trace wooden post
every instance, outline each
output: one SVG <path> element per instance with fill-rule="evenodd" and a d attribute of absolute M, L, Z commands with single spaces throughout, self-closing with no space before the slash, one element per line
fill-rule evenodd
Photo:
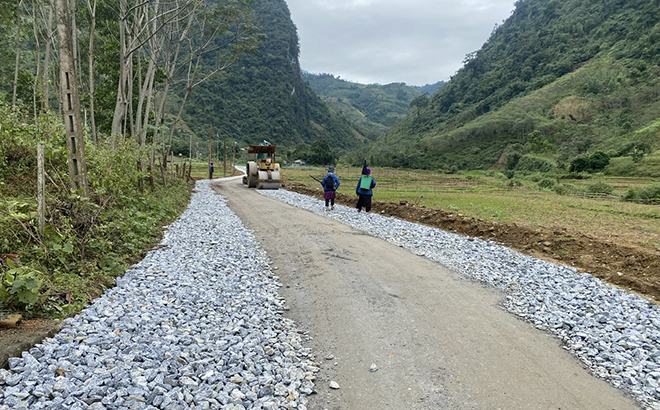
<path fill-rule="evenodd" d="M 159 169 L 160 167 L 161 175 L 162 179 L 163 187 L 167 187 L 167 182 L 165 169 L 165 165 L 161 164 L 160 164 Z M 158 161 L 160 162 L 160 160 Z"/>
<path fill-rule="evenodd" d="M 38 221 L 39 233 L 43 241 L 45 226 L 45 191 L 44 150 L 44 144 L 39 142 L 37 155 L 38 163 L 38 208 L 37 206 L 38 214 Z"/>
<path fill-rule="evenodd" d="M 155 179 L 153 173 L 153 169 L 151 165 L 148 165 L 147 170 L 148 168 L 148 172 L 150 184 L 152 191 L 155 190 Z"/>
<path fill-rule="evenodd" d="M 138 187 L 141 192 L 143 189 L 143 184 L 142 165 L 141 160 L 137 160 L 138 181 Z"/>
<path fill-rule="evenodd" d="M 211 144 L 211 128 L 209 125 L 208 144 L 208 166 L 209 180 L 211 180 L 212 179 L 211 166 L 212 149 Z"/>
<path fill-rule="evenodd" d="M 227 153 L 226 140 L 226 136 L 223 136 L 223 149 L 224 153 L 223 166 L 223 177 L 226 177 L 227 165 Z"/>
<path fill-rule="evenodd" d="M 232 152 L 232 161 L 231 168 L 232 176 L 236 165 L 235 155 L 236 153 L 236 146 L 237 144 L 234 140 L 234 144 Z"/>

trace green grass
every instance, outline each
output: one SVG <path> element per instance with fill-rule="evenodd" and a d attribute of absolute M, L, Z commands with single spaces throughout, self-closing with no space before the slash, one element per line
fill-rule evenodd
<path fill-rule="evenodd" d="M 660 248 L 660 207 L 612 200 L 592 199 L 566 195 L 559 195 L 551 191 L 534 189 L 535 182 L 525 181 L 522 187 L 508 187 L 509 181 L 500 174 L 491 172 L 476 172 L 454 175 L 441 174 L 428 171 L 404 170 L 385 168 L 372 168 L 372 173 L 378 184 L 374 191 L 374 200 L 389 202 L 406 202 L 459 213 L 473 217 L 503 223 L 515 223 L 521 225 L 551 227 L 586 234 L 594 234 L 614 240 L 628 238 L 635 243 Z M 313 175 L 318 178 L 326 174 L 326 169 L 310 167 L 296 168 L 283 168 L 282 172 L 289 183 L 302 183 L 310 187 L 320 188 L 319 184 L 308 176 Z M 342 184 L 337 192 L 354 195 L 361 168 L 339 165 L 335 170 Z M 616 194 L 624 192 L 629 187 L 647 186 L 653 180 L 645 178 L 602 177 L 598 179 L 614 186 Z M 568 180 L 570 184 L 585 186 L 596 181 L 593 179 L 581 180 Z"/>

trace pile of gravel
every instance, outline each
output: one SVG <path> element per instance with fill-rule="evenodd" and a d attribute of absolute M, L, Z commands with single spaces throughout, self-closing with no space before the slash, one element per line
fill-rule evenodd
<path fill-rule="evenodd" d="M 0 410 L 13 409 L 168 409 L 306 409 L 306 396 L 313 392 L 314 373 L 318 370 L 309 351 L 302 346 L 305 335 L 300 333 L 293 322 L 282 316 L 283 302 L 277 294 L 279 286 L 262 248 L 236 215 L 229 210 L 223 197 L 213 194 L 206 181 L 200 181 L 188 208 L 176 222 L 169 226 L 160 246 L 118 280 L 117 285 L 75 317 L 67 320 L 64 329 L 54 337 L 9 361 L 10 370 L 0 369 Z"/>
<path fill-rule="evenodd" d="M 542 329 L 552 333 L 562 340 L 564 347 L 581 360 L 593 374 L 630 393 L 647 409 L 660 409 L 660 319 L 657 306 L 638 296 L 613 287 L 588 274 L 580 273 L 574 268 L 554 264 L 526 256 L 493 242 L 463 236 L 381 215 L 360 213 L 353 208 L 337 205 L 333 211 L 327 211 L 320 200 L 284 190 L 259 192 L 274 198 L 336 220 L 402 247 L 502 291 L 506 294 L 502 304 L 505 309 Z"/>

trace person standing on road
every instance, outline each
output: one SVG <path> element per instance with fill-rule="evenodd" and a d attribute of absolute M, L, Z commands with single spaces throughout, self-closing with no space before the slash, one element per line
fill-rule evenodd
<path fill-rule="evenodd" d="M 338 177 L 334 173 L 334 167 L 330 166 L 327 174 L 322 181 L 322 183 L 324 190 L 324 195 L 325 205 L 326 211 L 331 209 L 334 210 L 334 207 L 336 195 L 336 191 L 340 184 Z M 329 204 L 331 206 L 329 209 Z"/>
<path fill-rule="evenodd" d="M 356 209 L 361 212 L 363 206 L 366 212 L 370 212 L 373 193 L 373 189 L 376 185 L 375 179 L 370 175 L 371 171 L 369 167 L 365 167 L 363 173 L 358 181 L 356 190 L 356 194 L 358 198 Z"/>
<path fill-rule="evenodd" d="M 211 180 L 213 179 L 214 167 L 212 162 L 210 162 L 209 167 L 209 179 Z"/>

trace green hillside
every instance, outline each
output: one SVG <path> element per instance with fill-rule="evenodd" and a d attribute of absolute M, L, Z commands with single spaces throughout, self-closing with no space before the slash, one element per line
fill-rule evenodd
<path fill-rule="evenodd" d="M 403 83 L 393 83 L 385 85 L 375 84 L 366 85 L 341 79 L 331 74 L 315 74 L 303 72 L 303 78 L 333 111 L 357 126 L 361 127 L 381 135 L 390 127 L 403 119 L 412 112 L 411 102 L 424 93 L 430 94 L 442 86 L 443 82 L 427 85 L 422 87 L 408 86 Z"/>
<path fill-rule="evenodd" d="M 289 10 L 284 0 L 257 0 L 254 6 L 258 26 L 265 39 L 260 44 L 256 52 L 243 57 L 222 75 L 212 79 L 193 93 L 184 115 L 187 126 L 198 136 L 205 139 L 210 125 L 221 138 L 237 141 L 241 144 L 258 143 L 265 139 L 280 146 L 280 153 L 299 154 L 315 141 L 326 140 L 336 156 L 346 149 L 362 145 L 365 137 L 354 129 L 343 119 L 332 113 L 302 78 L 299 65 L 299 46 L 296 28 L 291 19 Z M 187 145 L 188 137 L 182 134 L 183 146 Z"/>
<path fill-rule="evenodd" d="M 480 50 L 468 56 L 463 67 L 416 112 L 394 127 L 383 140 L 361 153 L 380 165 L 421 167 L 441 170 L 505 168 L 524 171 L 568 170 L 582 158 L 601 152 L 612 158 L 612 165 L 633 163 L 634 167 L 621 167 L 621 171 L 653 174 L 649 153 L 657 149 L 660 126 L 660 1 L 526 0 L 517 2 L 515 11 L 491 36 Z"/>
<path fill-rule="evenodd" d="M 385 134 L 390 127 L 407 117 L 413 110 L 411 103 L 417 98 L 425 94 L 430 94 L 439 89 L 445 83 L 441 81 L 420 87 L 407 85 L 403 83 L 379 84 L 362 84 L 344 80 L 331 74 L 315 74 L 303 72 L 303 77 L 333 112 L 346 119 L 364 134 L 372 137 L 379 137 Z"/>

